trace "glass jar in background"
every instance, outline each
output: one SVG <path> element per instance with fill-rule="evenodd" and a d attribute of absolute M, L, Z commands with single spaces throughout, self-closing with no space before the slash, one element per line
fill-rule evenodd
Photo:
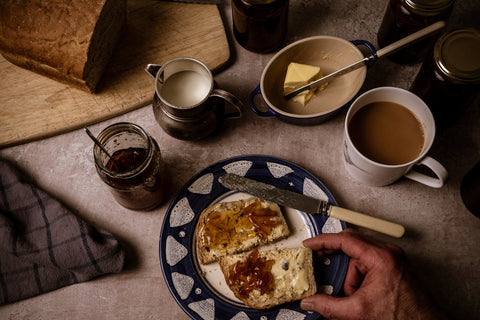
<path fill-rule="evenodd" d="M 122 122 L 107 127 L 98 135 L 97 140 L 109 154 L 111 158 L 96 144 L 93 151 L 96 169 L 102 181 L 106 183 L 117 202 L 128 209 L 145 211 L 153 209 L 165 199 L 165 184 L 164 165 L 158 145 L 155 140 L 151 137 L 139 126 L 132 123 Z"/>
<path fill-rule="evenodd" d="M 271 52 L 280 47 L 285 39 L 287 28 L 289 0 L 232 0 L 232 9 L 233 31 L 237 42 L 248 50 L 259 53 L 266 53 Z"/>
<path fill-rule="evenodd" d="M 437 130 L 442 131 L 451 125 L 464 112 L 468 102 L 473 99 L 480 91 L 480 31 L 473 28 L 465 28 L 452 31 L 444 34 L 437 40 L 433 49 L 423 64 L 410 89 L 414 93 L 424 100 L 431 110 L 436 122 Z"/>
<path fill-rule="evenodd" d="M 378 32 L 377 37 L 379 47 L 382 48 L 436 22 L 442 20 L 447 21 L 452 11 L 455 0 L 389 0 L 386 11 Z M 413 44 L 388 56 L 389 59 L 397 63 L 417 63 L 423 61 L 435 42 L 436 36 L 428 37 Z"/>

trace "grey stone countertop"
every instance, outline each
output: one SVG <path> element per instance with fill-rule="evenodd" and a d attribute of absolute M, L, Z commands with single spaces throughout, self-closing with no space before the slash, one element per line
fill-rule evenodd
<path fill-rule="evenodd" d="M 130 211 L 117 204 L 97 175 L 92 158 L 93 143 L 81 129 L 46 139 L 0 150 L 0 155 L 15 162 L 32 176 L 38 185 L 76 211 L 81 218 L 118 236 L 127 251 L 127 263 L 123 272 L 67 287 L 32 298 L 0 307 L 0 319 L 189 319 L 169 292 L 160 268 L 158 247 L 161 226 L 170 201 L 190 178 L 206 167 L 221 160 L 240 155 L 260 154 L 279 157 L 299 165 L 311 172 L 325 184 L 341 206 L 404 224 L 408 233 L 401 239 L 395 239 L 361 228 L 364 233 L 400 246 L 404 249 L 421 280 L 440 305 L 447 310 L 452 319 L 480 319 L 480 219 L 471 214 L 462 203 L 460 189 L 461 178 L 480 158 L 480 110 L 478 97 L 467 109 L 461 118 L 450 128 L 437 136 L 430 153 L 448 169 L 449 178 L 444 188 L 436 189 L 405 179 L 385 187 L 371 187 L 363 185 L 350 178 L 343 165 L 341 148 L 346 109 L 321 125 L 303 127 L 287 124 L 273 117 L 259 117 L 247 107 L 249 93 L 258 85 L 262 70 L 274 54 L 255 54 L 239 46 L 233 39 L 229 1 L 224 0 L 219 3 L 231 49 L 231 63 L 214 76 L 218 86 L 231 92 L 245 102 L 246 108 L 242 119 L 225 122 L 219 134 L 197 142 L 176 140 L 164 133 L 155 120 L 150 105 L 89 127 L 96 134 L 110 124 L 126 120 L 140 125 L 155 138 L 161 149 L 171 180 L 169 199 L 159 207 L 149 212 Z M 388 0 L 345 1 L 325 0 L 291 0 L 287 44 L 311 35 L 332 35 L 350 40 L 363 39 L 377 44 L 376 37 Z M 369 71 L 360 93 L 378 86 L 393 86 L 408 89 L 421 65 L 397 65 L 386 59 L 380 59 Z M 450 21 L 450 27 L 479 27 L 480 8 L 476 0 L 458 0 Z"/>

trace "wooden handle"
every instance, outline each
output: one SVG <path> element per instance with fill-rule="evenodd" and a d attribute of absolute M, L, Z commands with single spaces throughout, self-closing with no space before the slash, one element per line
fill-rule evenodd
<path fill-rule="evenodd" d="M 331 206 L 331 207 L 328 213 L 329 216 L 352 224 L 370 229 L 396 238 L 401 238 L 405 232 L 405 228 L 401 225 L 385 220 L 377 218 L 370 216 L 346 209 L 335 206 Z"/>
<path fill-rule="evenodd" d="M 383 48 L 378 50 L 377 53 L 378 58 L 385 56 L 394 52 L 406 46 L 411 44 L 416 41 L 420 40 L 445 27 L 446 23 L 445 21 L 439 21 L 435 23 L 408 36 L 397 41 Z"/>

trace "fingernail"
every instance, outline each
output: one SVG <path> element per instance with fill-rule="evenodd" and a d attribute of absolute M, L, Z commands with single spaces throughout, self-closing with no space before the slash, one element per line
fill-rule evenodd
<path fill-rule="evenodd" d="M 301 309 L 305 310 L 306 311 L 312 311 L 315 309 L 313 309 L 314 307 L 313 303 L 312 303 L 305 301 L 302 300 L 300 305 Z"/>

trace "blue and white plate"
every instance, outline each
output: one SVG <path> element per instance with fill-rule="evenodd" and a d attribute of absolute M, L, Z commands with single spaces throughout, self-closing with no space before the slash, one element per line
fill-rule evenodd
<path fill-rule="evenodd" d="M 226 284 L 218 263 L 214 263 L 206 266 L 200 264 L 196 254 L 195 231 L 199 216 L 206 207 L 217 202 L 238 200 L 250 195 L 228 190 L 218 182 L 218 178 L 226 173 L 234 173 L 323 200 L 327 200 L 331 203 L 337 205 L 335 200 L 328 190 L 318 179 L 301 167 L 285 160 L 268 156 L 252 155 L 231 158 L 215 163 L 197 174 L 182 188 L 170 205 L 163 222 L 159 244 L 160 263 L 165 280 L 171 293 L 179 305 L 192 319 L 203 320 L 227 319 L 236 320 L 258 319 L 263 320 L 295 320 L 318 319 L 318 314 L 301 310 L 299 301 L 288 303 L 266 310 L 256 310 L 247 307 L 235 297 Z M 289 247 L 302 247 L 302 240 L 322 233 L 336 233 L 346 228 L 345 222 L 319 215 L 311 215 L 291 208 L 281 207 L 291 231 L 289 238 L 268 246 L 276 248 Z M 327 257 L 321 261 L 316 261 L 316 279 L 319 291 L 335 295 L 340 293 L 348 266 L 348 257 L 341 253 Z"/>

